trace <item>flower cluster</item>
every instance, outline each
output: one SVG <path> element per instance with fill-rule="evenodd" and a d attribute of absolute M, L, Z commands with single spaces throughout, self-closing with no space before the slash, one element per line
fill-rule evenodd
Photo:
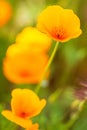
<path fill-rule="evenodd" d="M 48 56 L 48 52 L 51 45 L 51 38 L 57 41 L 64 42 L 65 42 L 73 38 L 75 38 L 79 36 L 82 32 L 80 28 L 80 22 L 79 18 L 75 15 L 73 11 L 69 9 L 64 9 L 60 6 L 54 5 L 55 6 L 51 6 L 47 7 L 44 11 L 42 11 L 38 18 L 37 23 L 37 28 L 33 27 L 26 27 L 22 32 L 17 35 L 15 44 L 13 44 L 9 46 L 6 52 L 6 56 L 3 61 L 3 72 L 7 79 L 16 84 L 30 84 L 28 83 L 35 84 L 41 82 L 43 75 L 44 71 L 46 71 L 45 77 L 46 79 L 49 75 L 49 66 L 52 61 L 53 57 L 55 54 L 57 46 L 54 49 L 50 58 L 49 60 Z M 6 117 L 6 118 L 19 125 L 27 130 L 38 130 L 38 124 L 32 124 L 31 116 L 32 117 L 38 115 L 44 107 L 46 103 L 45 99 L 40 100 L 38 96 L 31 90 L 27 89 L 16 89 L 12 91 L 11 109 L 13 109 L 11 111 L 7 110 L 2 111 L 2 115 Z"/>

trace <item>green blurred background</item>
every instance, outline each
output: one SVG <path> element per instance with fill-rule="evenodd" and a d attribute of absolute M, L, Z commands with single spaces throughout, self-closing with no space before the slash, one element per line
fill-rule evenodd
<path fill-rule="evenodd" d="M 82 99 L 86 98 L 87 94 L 87 0 L 8 0 L 12 6 L 13 12 L 11 20 L 7 23 L 4 27 L 0 28 L 0 111 L 1 111 L 6 108 L 9 108 L 11 96 L 11 90 L 17 87 L 24 88 L 31 88 L 33 91 L 36 87 L 32 85 L 17 85 L 13 84 L 4 77 L 2 69 L 2 62 L 5 55 L 7 47 L 15 42 L 15 39 L 17 34 L 25 27 L 30 26 L 35 26 L 36 24 L 36 20 L 38 15 L 43 9 L 49 5 L 52 5 L 57 4 L 65 8 L 73 9 L 73 10 L 79 17 L 81 21 L 81 28 L 83 32 L 81 36 L 77 39 L 73 39 L 66 43 L 61 43 L 56 54 L 52 64 L 50 68 L 51 68 L 51 73 L 48 81 L 46 81 L 47 84 L 40 89 L 40 94 L 39 92 L 40 97 L 45 97 L 48 101 L 48 98 L 52 93 L 56 91 L 55 95 L 57 95 L 55 101 L 53 101 L 53 97 L 51 100 L 54 102 L 49 103 L 49 100 L 47 104 L 47 105 L 41 114 L 33 119 L 35 122 L 39 122 L 40 126 L 40 130 L 87 130 L 87 104 L 85 103 L 84 107 L 80 114 L 78 118 L 71 126 L 67 127 L 67 123 L 69 122 L 72 111 L 70 111 L 70 106 L 72 102 L 76 99 Z M 23 129 L 21 128 L 13 123 L 12 123 L 6 119 L 1 115 L 0 116 L 0 130 L 19 130 Z"/>

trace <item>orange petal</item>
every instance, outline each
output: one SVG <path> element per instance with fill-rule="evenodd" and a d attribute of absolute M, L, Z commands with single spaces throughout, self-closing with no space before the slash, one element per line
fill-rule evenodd
<path fill-rule="evenodd" d="M 43 99 L 40 101 L 40 104 L 37 109 L 33 112 L 32 117 L 38 115 L 42 110 L 45 106 L 46 105 L 46 101 L 47 100 Z"/>
<path fill-rule="evenodd" d="M 48 60 L 48 56 L 44 54 L 33 53 L 31 52 L 26 53 L 24 50 L 24 52 L 19 50 L 19 52 L 16 51 L 18 50 L 12 52 L 12 56 L 11 54 L 11 51 L 9 52 L 10 54 L 7 54 L 7 56 L 3 61 L 3 72 L 7 79 L 14 83 L 18 84 L 22 84 L 22 83 L 26 84 L 33 83 L 33 84 L 37 83 L 41 80 L 42 76 L 43 73 Z"/>
<path fill-rule="evenodd" d="M 13 115 L 13 113 L 11 111 L 5 110 L 3 111 L 2 112 L 3 117 L 4 116 L 9 120 L 24 128 L 27 128 L 32 126 L 32 121 L 30 120 L 21 118 L 15 115 Z"/>
<path fill-rule="evenodd" d="M 39 125 L 36 123 L 32 125 L 31 128 L 27 128 L 26 130 L 39 130 Z"/>
<path fill-rule="evenodd" d="M 4 1 L 6 0 L 0 0 L 0 27 L 4 26 L 9 20 L 11 18 L 12 12 L 12 8 L 9 2 L 6 1 L 8 0 Z"/>

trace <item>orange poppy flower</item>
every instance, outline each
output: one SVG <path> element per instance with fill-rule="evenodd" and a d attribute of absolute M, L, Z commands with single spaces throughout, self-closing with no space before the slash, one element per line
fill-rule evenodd
<path fill-rule="evenodd" d="M 71 38 L 75 38 L 79 36 L 82 32 L 80 28 L 80 22 L 79 18 L 75 15 L 73 11 L 69 9 L 64 9 L 61 7 L 57 5 L 53 5 L 55 6 L 48 6 L 45 10 L 44 9 L 41 13 L 38 18 L 37 23 L 37 28 L 41 31 L 45 33 L 49 36 L 55 40 L 62 42 L 65 42 L 71 39 Z"/>
<path fill-rule="evenodd" d="M 42 33 L 35 28 L 33 27 L 26 27 L 22 32 L 17 35 L 16 39 L 16 43 L 21 45 L 22 47 L 30 49 L 29 48 L 32 50 L 30 51 L 34 50 L 32 51 L 43 52 L 47 52 L 51 45 L 51 40 L 46 34 Z"/>
<path fill-rule="evenodd" d="M 8 110 L 4 110 L 2 111 L 2 115 L 6 117 L 9 121 L 10 120 L 15 123 L 23 127 L 29 129 L 27 128 L 36 128 L 34 127 L 38 128 L 38 124 L 34 124 L 33 127 L 32 126 L 32 121 L 28 118 L 30 118 L 39 114 L 46 104 L 46 100 L 44 99 L 40 100 L 38 96 L 31 90 L 27 89 L 16 89 L 12 91 L 12 96 L 11 105 L 12 111 Z"/>
<path fill-rule="evenodd" d="M 29 52 L 20 50 L 20 48 L 17 48 L 15 51 L 14 47 L 13 45 L 13 51 L 9 50 L 9 53 L 7 50 L 7 55 L 5 59 L 3 61 L 3 72 L 7 79 L 12 82 L 18 84 L 23 84 L 21 83 L 27 84 L 31 83 L 34 84 L 40 82 L 41 78 L 45 68 L 48 61 L 48 56 L 44 54 L 36 53 L 33 52 L 33 53 L 29 50 L 27 51 Z M 18 50 L 18 49 L 19 49 L 19 53 Z M 48 72 L 47 75 L 48 77 Z"/>
<path fill-rule="evenodd" d="M 0 0 L 0 27 L 4 26 L 9 20 L 11 18 L 12 12 L 12 8 L 9 2 L 8 2 L 4 0 Z"/>

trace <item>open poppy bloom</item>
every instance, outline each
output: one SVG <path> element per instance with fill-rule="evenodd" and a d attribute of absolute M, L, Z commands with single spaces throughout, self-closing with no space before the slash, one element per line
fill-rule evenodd
<path fill-rule="evenodd" d="M 2 111 L 2 115 L 6 117 L 9 121 L 10 120 L 15 123 L 23 127 L 24 128 L 36 128 L 34 127 L 38 128 L 38 124 L 36 124 L 32 125 L 32 120 L 31 122 L 30 118 L 39 114 L 46 104 L 46 100 L 44 99 L 40 100 L 38 96 L 31 90 L 27 89 L 14 89 L 12 92 L 12 96 L 11 105 L 12 111 L 8 110 L 4 110 Z"/>
<path fill-rule="evenodd" d="M 9 2 L 6 1 L 8 0 L 4 1 L 6 0 L 0 0 L 0 27 L 4 26 L 9 20 L 11 18 L 12 12 L 12 8 Z"/>
<path fill-rule="evenodd" d="M 6 54 L 8 55 L 4 58 L 3 63 L 3 72 L 7 79 L 12 82 L 18 84 L 28 84 L 30 83 L 35 84 L 39 82 L 40 82 L 43 73 L 45 68 L 48 61 L 48 56 L 44 54 L 40 54 L 32 52 L 28 50 L 28 52 L 26 51 L 27 52 L 23 51 L 20 51 L 20 48 L 18 53 L 18 50 L 15 51 L 13 47 L 13 53 L 12 51 L 11 51 Z M 12 52 L 12 54 L 11 56 L 11 52 Z M 48 74 L 47 75 L 48 77 Z"/>
<path fill-rule="evenodd" d="M 73 38 L 75 38 L 79 36 L 82 32 L 80 28 L 80 21 L 79 19 L 74 13 L 71 9 L 64 9 L 61 7 L 57 5 L 53 5 L 55 6 L 49 6 L 41 12 L 38 18 L 37 23 L 37 28 L 41 31 L 45 33 L 52 38 L 57 41 L 64 42 L 65 42 Z"/>
<path fill-rule="evenodd" d="M 30 51 L 43 52 L 41 53 L 47 52 L 51 45 L 51 40 L 46 34 L 42 33 L 35 28 L 33 27 L 28 27 L 24 28 L 22 32 L 17 35 L 16 40 L 16 44 L 20 44 L 23 48 L 27 48 L 32 50 Z"/>

